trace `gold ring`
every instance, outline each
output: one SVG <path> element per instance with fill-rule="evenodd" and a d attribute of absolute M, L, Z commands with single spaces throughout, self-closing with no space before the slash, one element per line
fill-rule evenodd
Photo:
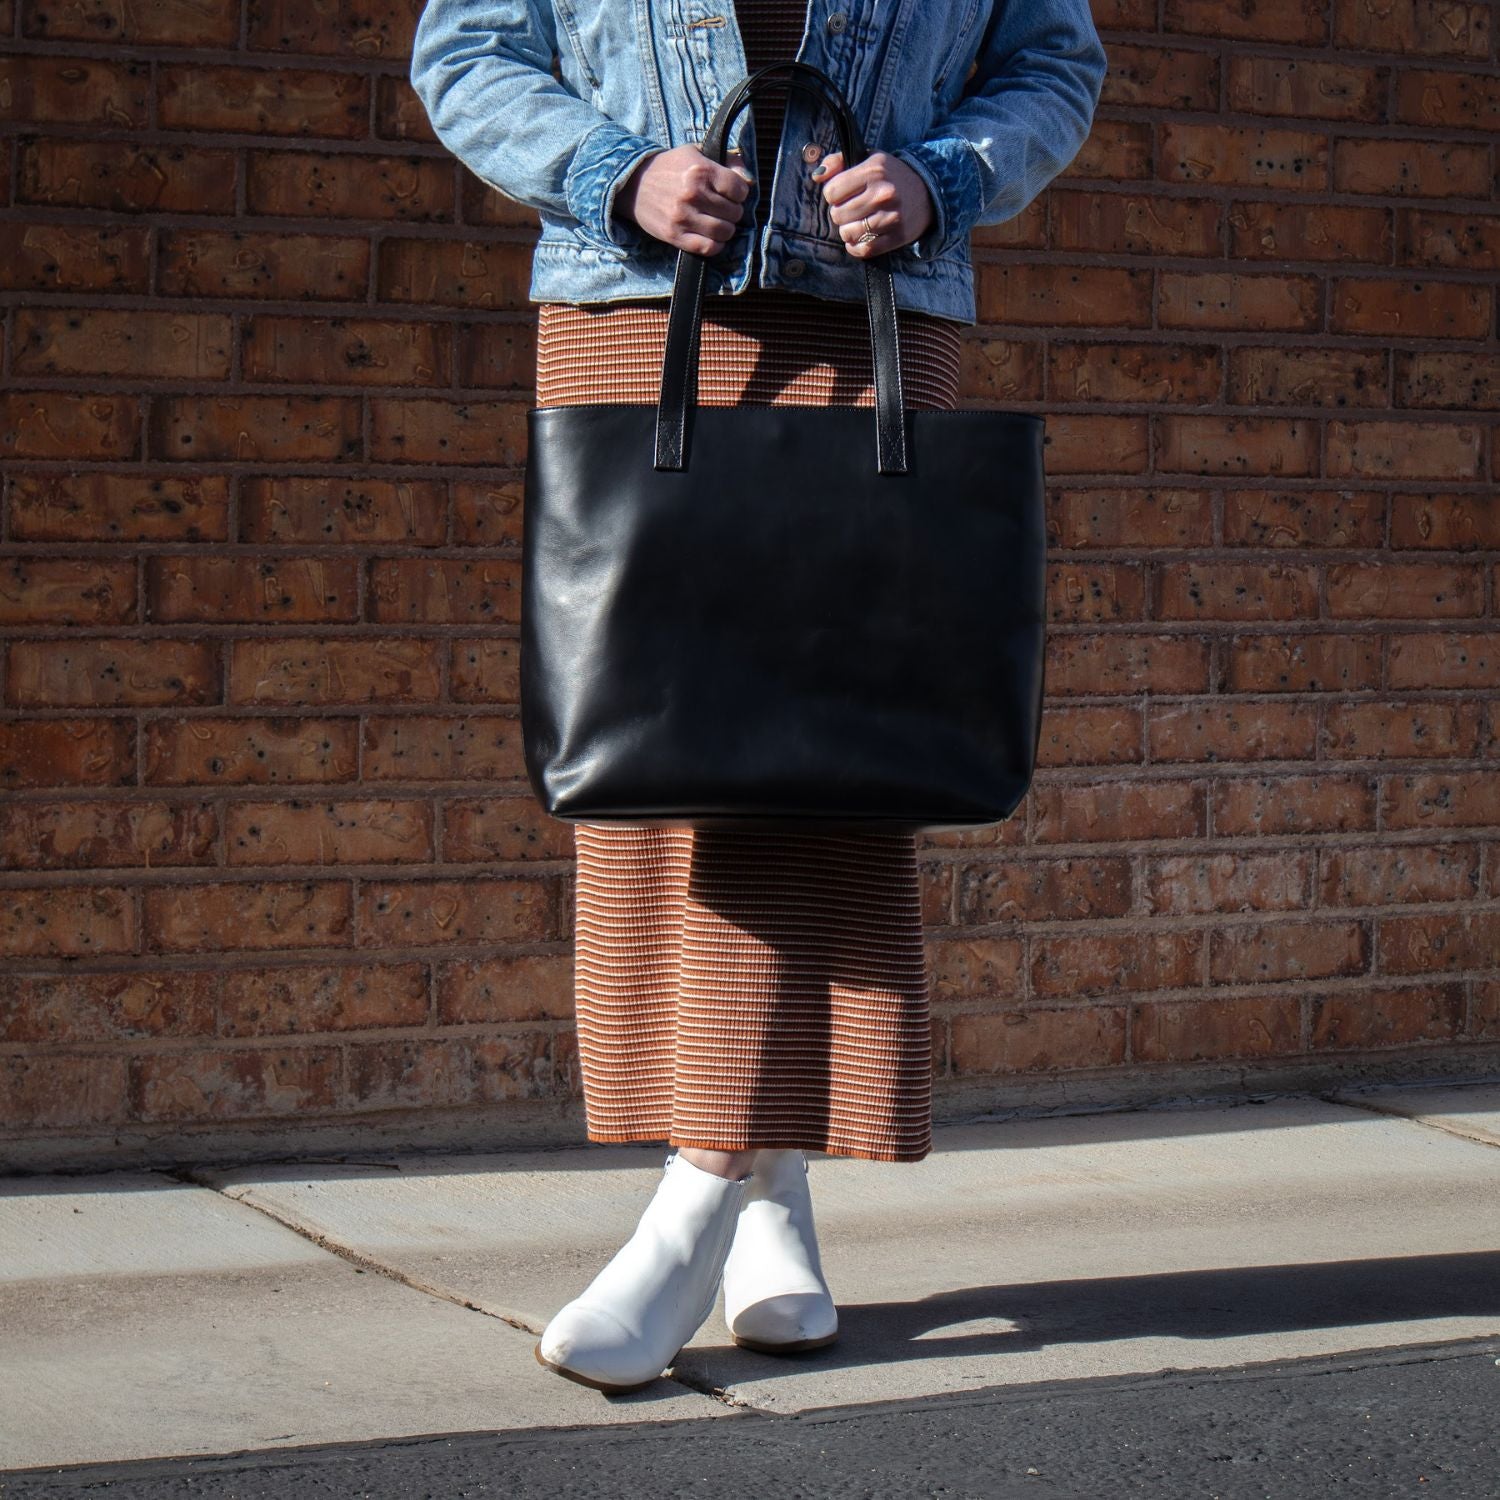
<path fill-rule="evenodd" d="M 871 228 L 867 216 L 863 221 L 865 225 L 865 230 L 854 243 L 859 244 L 863 244 L 868 243 L 878 238 L 878 233 Z"/>

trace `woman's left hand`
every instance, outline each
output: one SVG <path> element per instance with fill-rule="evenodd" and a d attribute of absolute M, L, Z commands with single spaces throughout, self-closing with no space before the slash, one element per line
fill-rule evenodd
<path fill-rule="evenodd" d="M 827 153 L 812 171 L 813 179 L 822 186 L 824 199 L 829 205 L 831 218 L 850 254 L 861 259 L 892 250 L 918 240 L 934 221 L 934 208 L 925 180 L 901 158 L 882 151 L 872 152 L 851 168 L 845 169 L 841 150 Z M 876 231 L 876 238 L 864 244 L 855 243 L 867 228 Z"/>

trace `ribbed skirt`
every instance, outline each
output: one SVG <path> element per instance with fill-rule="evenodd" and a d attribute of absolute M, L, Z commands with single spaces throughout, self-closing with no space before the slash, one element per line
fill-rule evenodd
<path fill-rule="evenodd" d="M 931 1152 L 932 1049 L 919 872 L 912 832 L 790 832 L 758 828 L 687 828 L 575 822 L 575 1010 L 588 1139 L 601 1142 L 656 1141 L 715 1149 L 794 1148 L 879 1160 L 917 1161 Z M 874 405 L 870 334 L 864 302 L 832 302 L 752 282 L 745 294 L 706 296 L 699 352 L 699 402 L 714 404 Z M 542 303 L 537 312 L 537 404 L 657 401 L 668 312 L 665 299 L 596 304 Z M 952 408 L 958 396 L 961 331 L 955 322 L 902 309 L 897 316 L 907 405 Z M 739 11 L 751 64 L 794 51 L 807 11 L 793 0 L 747 0 Z M 780 134 L 783 102 L 767 95 L 756 125 L 764 162 Z"/>

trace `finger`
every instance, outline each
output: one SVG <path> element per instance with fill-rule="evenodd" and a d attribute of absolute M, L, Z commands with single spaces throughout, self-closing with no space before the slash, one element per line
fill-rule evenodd
<path fill-rule="evenodd" d="M 899 214 L 887 211 L 862 216 L 844 225 L 839 226 L 839 233 L 846 247 L 864 250 L 869 246 L 857 246 L 860 237 L 870 230 L 875 232 L 877 239 L 867 243 L 877 245 L 882 241 L 894 242 L 898 240 L 902 228 Z"/>

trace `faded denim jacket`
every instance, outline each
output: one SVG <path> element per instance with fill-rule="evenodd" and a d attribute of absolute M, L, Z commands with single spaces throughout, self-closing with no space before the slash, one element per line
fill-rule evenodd
<path fill-rule="evenodd" d="M 427 0 L 415 36 L 410 77 L 439 138 L 478 178 L 538 212 L 541 228 L 533 255 L 530 300 L 593 303 L 670 294 L 679 251 L 614 213 L 615 194 L 647 154 L 705 138 L 718 105 L 749 70 L 732 0 Z M 970 324 L 977 320 L 969 230 L 1016 216 L 1075 156 L 1087 137 L 1107 67 L 1087 0 L 812 0 L 797 57 L 824 70 L 842 89 L 869 149 L 893 153 L 921 175 L 932 197 L 935 219 L 919 240 L 888 253 L 898 305 Z M 733 296 L 749 286 L 756 203 L 769 182 L 770 214 L 760 242 L 760 282 L 837 300 L 863 299 L 863 264 L 846 250 L 807 163 L 840 148 L 833 114 L 820 101 L 773 78 L 764 90 L 786 89 L 785 123 L 774 162 L 756 163 L 751 102 L 736 118 L 727 137 L 754 180 L 735 235 L 709 258 L 706 292 Z"/>

